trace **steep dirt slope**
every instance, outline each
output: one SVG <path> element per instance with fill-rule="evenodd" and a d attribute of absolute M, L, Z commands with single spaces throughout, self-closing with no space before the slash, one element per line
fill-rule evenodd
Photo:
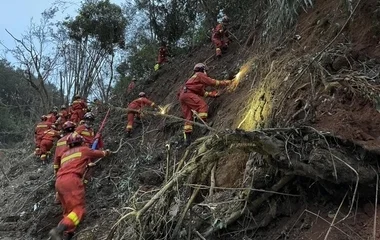
<path fill-rule="evenodd" d="M 288 147 L 295 148 L 326 131 L 337 137 L 328 141 L 332 147 L 343 150 L 352 148 L 352 158 L 361 160 L 354 167 L 367 164 L 366 159 L 369 155 L 372 163 L 380 148 L 380 118 L 376 107 L 379 100 L 379 83 L 380 53 L 378 44 L 380 26 L 376 0 L 362 1 L 351 18 L 347 6 L 341 1 L 317 0 L 314 7 L 301 14 L 295 28 L 289 31 L 280 43 L 263 45 L 253 42 L 252 46 L 240 46 L 235 40 L 226 55 L 220 60 L 209 58 L 214 50 L 207 44 L 182 56 L 177 56 L 159 72 L 157 76 L 138 86 L 135 93 L 142 90 L 160 105 L 172 104 L 169 114 L 182 116 L 176 95 L 180 87 L 191 75 L 194 64 L 208 59 L 209 75 L 217 79 L 224 79 L 240 71 L 239 83 L 217 99 L 209 99 L 210 108 L 209 121 L 217 131 L 239 128 L 246 130 L 274 127 L 287 128 L 306 125 L 316 130 L 318 134 L 303 134 L 301 140 L 291 138 L 298 134 L 286 132 Z M 286 186 L 283 191 L 290 195 L 265 201 L 254 218 L 249 213 L 207 239 L 324 239 L 329 230 L 329 239 L 380 239 L 379 233 L 373 234 L 373 224 L 378 215 L 375 200 L 375 182 L 360 185 L 356 190 L 354 176 L 351 184 L 327 181 L 297 175 Z M 137 126 L 133 138 L 123 142 L 121 152 L 98 165 L 94 179 L 87 188 L 88 214 L 78 230 L 77 239 L 105 239 L 113 225 L 126 211 L 123 207 L 140 208 L 159 190 L 164 180 L 167 152 L 164 144 L 172 142 L 171 157 L 178 164 L 185 150 L 180 145 L 182 122 L 172 119 L 148 114 L 142 124 Z M 5 153 L 2 159 L 6 176 L 1 175 L 0 202 L 0 239 L 47 239 L 46 232 L 60 220 L 59 205 L 54 204 L 54 186 L 51 168 L 40 168 L 37 161 L 23 153 Z M 241 149 L 235 152 L 227 153 L 217 161 L 215 173 L 215 186 L 222 188 L 245 187 L 250 164 L 260 162 L 264 172 L 263 177 L 257 188 L 265 188 L 267 183 L 272 182 L 283 172 L 288 173 L 281 164 L 275 168 L 266 167 L 268 158 Z M 105 134 L 106 144 L 112 149 L 116 149 L 125 127 L 125 112 L 113 108 Z M 226 188 L 215 192 L 214 201 L 207 202 L 207 190 L 200 193 L 191 214 L 200 214 L 209 211 L 202 208 L 218 202 L 234 202 L 241 192 L 226 193 Z M 128 222 L 124 228 L 118 228 L 114 235 L 124 239 L 134 239 L 138 231 Z M 209 176 L 195 176 L 196 183 L 210 185 Z M 228 208 L 219 211 L 220 215 L 227 215 L 236 205 L 230 203 Z M 348 213 L 348 218 L 330 228 L 332 221 L 339 221 Z M 182 194 L 188 198 L 190 190 L 175 196 L 180 203 Z M 146 239 L 165 239 L 147 233 Z M 204 135 L 200 128 L 196 127 L 195 136 Z M 207 221 L 201 218 L 193 218 L 202 224 L 207 225 Z M 167 209 L 159 216 L 164 216 L 174 209 Z M 246 37 L 237 34 L 242 42 L 246 42 Z M 261 196 L 249 198 L 252 203 Z M 263 224 L 257 227 L 257 223 L 264 219 Z M 355 200 L 355 209 L 349 208 Z M 200 236 L 190 234 L 193 240 Z M 319 142 L 315 141 L 313 146 L 318 147 Z M 336 40 L 328 45 L 336 36 Z"/>

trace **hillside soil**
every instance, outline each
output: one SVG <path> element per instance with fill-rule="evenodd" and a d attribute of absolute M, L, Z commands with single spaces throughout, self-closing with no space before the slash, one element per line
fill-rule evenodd
<path fill-rule="evenodd" d="M 250 46 L 240 45 L 247 42 L 245 37 L 241 37 L 240 43 L 233 41 L 227 53 L 220 59 L 210 58 L 215 50 L 207 44 L 182 56 L 177 56 L 145 82 L 138 85 L 133 94 L 143 90 L 160 105 L 171 104 L 169 115 L 182 116 L 176 94 L 186 79 L 191 76 L 192 65 L 208 59 L 209 75 L 217 79 L 228 79 L 239 71 L 244 73 L 236 86 L 231 87 L 219 98 L 207 100 L 210 106 L 208 123 L 214 130 L 195 127 L 194 138 L 207 136 L 196 141 L 188 148 L 183 147 L 181 130 L 183 122 L 173 118 L 148 114 L 138 123 L 131 138 L 126 139 L 123 132 L 126 124 L 125 112 L 111 106 L 111 118 L 104 133 L 105 142 L 110 149 L 117 149 L 121 140 L 122 148 L 118 153 L 104 160 L 97 166 L 92 180 L 87 186 L 87 213 L 74 239 L 136 239 L 141 235 L 142 239 L 214 239 L 308 239 L 313 240 L 380 239 L 378 197 L 378 159 L 380 152 L 380 80 L 379 76 L 380 64 L 380 23 L 375 0 L 362 1 L 351 17 L 340 1 L 316 0 L 314 7 L 301 12 L 298 20 L 281 44 L 260 46 L 254 42 Z M 44 166 L 31 154 L 32 145 L 23 144 L 17 149 L 4 149 L 1 154 L 0 193 L 0 239 L 48 239 L 47 232 L 61 220 L 60 204 L 55 203 L 54 179 L 52 165 Z M 134 216 L 117 222 L 132 209 L 136 211 L 146 208 L 138 222 Z M 168 186 L 150 208 L 148 202 Z M 100 112 L 98 122 L 104 115 L 105 107 Z M 172 232 L 178 224 L 177 235 Z M 134 96 L 123 96 L 128 101 Z M 178 166 L 183 158 L 183 167 Z"/>

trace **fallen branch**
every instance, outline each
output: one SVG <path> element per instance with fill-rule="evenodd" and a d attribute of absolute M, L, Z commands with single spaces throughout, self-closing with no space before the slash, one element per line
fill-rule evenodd
<path fill-rule="evenodd" d="M 163 117 L 163 118 L 167 118 L 177 120 L 183 122 L 188 122 L 196 126 L 203 127 L 201 128 L 206 128 L 211 131 L 216 132 L 218 132 L 219 131 L 215 129 L 208 126 L 194 121 L 190 121 L 173 115 L 170 115 L 158 112 L 145 110 L 141 111 L 138 111 L 134 109 L 125 108 L 117 107 L 110 105 L 110 107 L 118 111 L 126 112 L 131 111 L 133 112 L 146 114 Z"/>

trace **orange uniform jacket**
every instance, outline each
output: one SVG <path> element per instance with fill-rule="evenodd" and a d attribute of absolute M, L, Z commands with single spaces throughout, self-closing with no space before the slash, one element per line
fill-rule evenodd
<path fill-rule="evenodd" d="M 196 94 L 200 96 L 205 96 L 205 98 L 208 94 L 208 92 L 204 89 L 208 86 L 216 86 L 220 85 L 222 81 L 220 81 L 213 79 L 209 77 L 204 73 L 200 72 L 196 72 L 185 84 L 185 86 L 186 90 Z"/>
<path fill-rule="evenodd" d="M 162 63 L 167 61 L 166 56 L 167 58 L 167 53 L 168 51 L 166 47 L 160 47 L 159 49 L 159 53 L 157 62 L 158 64 L 162 64 Z"/>
<path fill-rule="evenodd" d="M 78 99 L 74 101 L 73 100 L 72 106 L 72 110 L 76 111 L 77 110 L 81 110 L 85 111 L 83 110 L 87 109 L 87 105 L 85 101 L 82 99 Z"/>
<path fill-rule="evenodd" d="M 42 137 L 42 140 L 48 141 L 52 141 L 52 142 L 57 138 L 60 136 L 58 131 L 57 131 L 53 129 L 49 129 L 45 131 Z"/>
<path fill-rule="evenodd" d="M 38 123 L 36 126 L 35 131 L 35 135 L 38 136 L 42 137 L 43 133 L 47 130 L 51 128 L 52 123 L 50 122 L 45 121 Z"/>
<path fill-rule="evenodd" d="M 153 102 L 148 99 L 144 97 L 139 97 L 141 98 L 136 99 L 129 104 L 128 107 L 128 108 L 136 110 L 140 110 L 142 108 L 146 106 L 151 106 L 153 107 L 155 105 L 154 102 Z"/>
<path fill-rule="evenodd" d="M 54 124 L 55 123 L 57 119 L 56 115 L 52 114 L 54 113 L 50 113 L 46 116 L 47 118 L 47 120 L 46 121 L 51 123 Z"/>
<path fill-rule="evenodd" d="M 77 124 L 78 123 L 82 120 L 85 114 L 86 108 L 87 110 L 87 105 L 85 101 L 82 99 L 78 99 L 74 101 L 73 102 L 71 108 L 71 116 L 70 120 Z"/>
<path fill-rule="evenodd" d="M 135 87 L 135 85 L 134 81 L 131 81 L 131 82 L 128 87 L 127 93 L 130 93 Z"/>
<path fill-rule="evenodd" d="M 75 130 L 75 132 L 82 136 L 85 140 L 85 143 L 86 145 L 91 147 L 92 143 L 94 142 L 95 136 L 94 130 L 91 128 L 87 128 L 85 124 L 81 124 L 83 125 L 79 125 Z M 103 143 L 101 138 L 99 138 L 98 147 L 96 148 L 103 148 Z"/>
<path fill-rule="evenodd" d="M 93 150 L 86 146 L 80 146 L 69 149 L 64 152 L 62 156 L 61 155 L 60 167 L 57 174 L 57 178 L 64 175 L 69 174 L 75 174 L 81 179 L 83 175 L 87 166 L 91 161 L 93 159 L 104 157 L 107 153 L 105 151 Z"/>
<path fill-rule="evenodd" d="M 62 124 L 68 120 L 68 118 L 69 114 L 67 110 L 61 110 L 59 113 L 59 117 L 61 118 L 60 120 Z"/>
<path fill-rule="evenodd" d="M 58 140 L 56 146 L 54 160 L 54 169 L 55 173 L 60 167 L 61 158 L 64 152 L 69 149 L 68 145 L 67 144 L 67 138 L 71 135 L 69 134 L 66 135 Z"/>

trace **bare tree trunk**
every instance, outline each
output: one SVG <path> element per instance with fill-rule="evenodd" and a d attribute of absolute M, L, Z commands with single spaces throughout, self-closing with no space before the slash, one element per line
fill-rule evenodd
<path fill-rule="evenodd" d="M 113 79 L 114 72 L 113 69 L 114 58 L 114 54 L 113 53 L 111 57 L 110 70 L 111 72 L 109 82 L 107 87 L 106 96 L 105 94 L 105 99 L 104 99 L 106 103 L 107 103 L 110 97 L 110 92 Z"/>

